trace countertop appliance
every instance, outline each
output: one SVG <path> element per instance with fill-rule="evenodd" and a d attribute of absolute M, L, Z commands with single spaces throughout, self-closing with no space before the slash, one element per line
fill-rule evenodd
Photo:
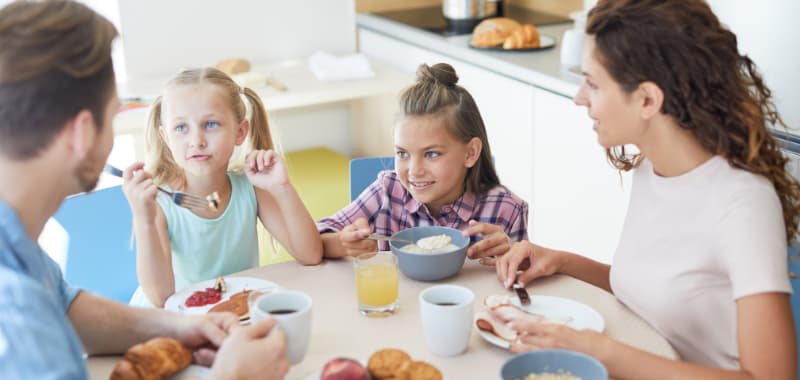
<path fill-rule="evenodd" d="M 441 6 L 435 6 L 396 11 L 379 12 L 373 13 L 377 16 L 432 32 L 440 35 L 449 36 L 465 34 L 471 34 L 474 25 L 463 25 L 459 23 L 448 22 L 444 17 Z M 573 21 L 567 17 L 531 10 L 524 8 L 505 4 L 502 8 L 502 16 L 511 18 L 521 23 L 531 23 L 537 26 L 562 23 L 570 23 Z"/>

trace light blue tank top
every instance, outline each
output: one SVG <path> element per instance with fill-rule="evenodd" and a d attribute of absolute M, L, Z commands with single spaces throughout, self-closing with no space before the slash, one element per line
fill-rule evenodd
<path fill-rule="evenodd" d="M 165 214 L 170 242 L 176 292 L 194 283 L 237 272 L 258 266 L 257 215 L 257 203 L 254 189 L 245 175 L 240 173 L 227 172 L 232 188 L 231 199 L 225 210 L 218 218 L 208 219 L 197 216 L 187 209 L 175 205 L 169 196 L 159 192 L 157 202 Z M 151 306 L 139 287 L 129 303 L 139 306 Z"/>

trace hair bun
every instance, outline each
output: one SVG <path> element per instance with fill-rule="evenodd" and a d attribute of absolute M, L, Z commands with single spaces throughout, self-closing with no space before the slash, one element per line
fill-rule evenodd
<path fill-rule="evenodd" d="M 418 67 L 416 74 L 418 82 L 438 82 L 450 87 L 455 86 L 459 79 L 453 67 L 446 63 L 438 63 L 431 66 L 426 65 L 428 64 L 423 64 Z"/>

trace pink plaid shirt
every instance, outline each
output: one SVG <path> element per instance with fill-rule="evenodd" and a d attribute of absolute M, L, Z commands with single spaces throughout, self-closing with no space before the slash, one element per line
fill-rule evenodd
<path fill-rule="evenodd" d="M 482 194 L 466 192 L 454 202 L 441 208 L 439 218 L 434 218 L 424 204 L 415 200 L 407 190 L 403 187 L 393 170 L 380 172 L 376 181 L 361 193 L 357 199 L 334 215 L 316 222 L 320 233 L 341 231 L 345 226 L 352 224 L 359 218 L 366 218 L 376 233 L 389 236 L 401 230 L 415 226 L 446 226 L 465 231 L 470 220 L 500 225 L 512 241 L 527 240 L 528 204 L 503 186 L 498 186 Z M 379 241 L 379 250 L 389 250 L 388 242 Z M 471 244 L 481 239 L 473 235 Z"/>

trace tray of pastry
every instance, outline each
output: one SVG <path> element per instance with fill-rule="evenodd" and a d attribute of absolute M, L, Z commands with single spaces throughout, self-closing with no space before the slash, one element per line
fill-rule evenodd
<path fill-rule="evenodd" d="M 516 52 L 523 51 L 532 51 L 548 49 L 554 47 L 556 43 L 555 38 L 548 35 L 540 34 L 535 25 L 531 24 L 521 24 L 512 19 L 503 17 L 497 17 L 484 20 L 475 27 L 469 45 L 471 48 L 487 50 Z"/>

